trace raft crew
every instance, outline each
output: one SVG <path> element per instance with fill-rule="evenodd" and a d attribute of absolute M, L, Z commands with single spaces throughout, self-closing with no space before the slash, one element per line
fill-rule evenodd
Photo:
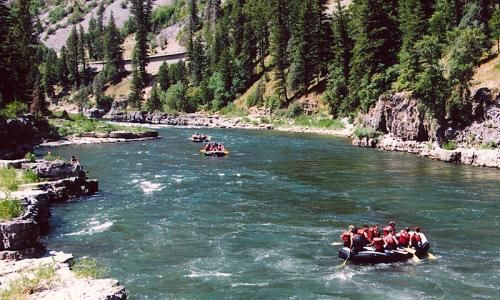
<path fill-rule="evenodd" d="M 192 135 L 192 140 L 195 140 L 204 141 L 208 140 L 208 136 L 204 134 L 196 133 Z"/>
<path fill-rule="evenodd" d="M 209 151 L 224 151 L 225 149 L 224 145 L 221 143 L 209 143 L 202 149 L 208 152 Z"/>
<path fill-rule="evenodd" d="M 349 230 L 343 231 L 340 237 L 343 242 L 344 247 L 350 248 L 352 253 L 356 253 L 363 250 L 363 246 L 371 246 L 378 252 L 384 252 L 384 250 L 397 250 L 398 248 L 403 248 L 412 247 L 416 249 L 421 249 L 425 250 L 429 248 L 429 244 L 424 234 L 420 231 L 420 227 L 416 226 L 414 227 L 414 231 L 410 231 L 410 227 L 406 227 L 397 234 L 395 230 L 395 222 L 391 221 L 388 226 L 383 227 L 383 237 L 381 237 L 378 228 L 378 223 L 371 226 L 365 224 L 362 228 L 358 229 L 353 225 L 349 225 Z"/>

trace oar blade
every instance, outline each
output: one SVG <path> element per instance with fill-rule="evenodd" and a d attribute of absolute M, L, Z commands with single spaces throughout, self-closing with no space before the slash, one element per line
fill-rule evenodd
<path fill-rule="evenodd" d="M 433 255 L 433 254 L 428 252 L 427 254 L 427 258 L 431 260 L 437 260 L 437 257 Z"/>

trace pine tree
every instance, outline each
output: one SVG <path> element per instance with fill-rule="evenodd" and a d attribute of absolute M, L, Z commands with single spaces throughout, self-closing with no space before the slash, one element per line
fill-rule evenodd
<path fill-rule="evenodd" d="M 88 32 L 86 36 L 87 46 L 88 51 L 90 60 L 97 60 L 96 54 L 94 50 L 96 47 L 96 40 L 98 39 L 97 30 L 97 23 L 95 19 L 93 13 L 90 18 L 88 28 Z"/>
<path fill-rule="evenodd" d="M 150 97 L 147 100 L 144 107 L 144 110 L 152 112 L 155 111 L 161 111 L 162 106 L 160 96 L 160 92 L 157 84 L 154 84 L 151 93 Z"/>
<path fill-rule="evenodd" d="M 41 80 L 40 84 L 43 88 L 44 91 L 47 96 L 52 97 L 54 96 L 54 91 L 53 86 L 57 83 L 58 75 L 58 61 L 56 52 L 52 49 L 45 49 L 44 62 L 40 66 Z"/>
<path fill-rule="evenodd" d="M 104 14 L 105 10 L 103 2 L 101 1 L 99 5 L 97 13 L 96 28 L 93 34 L 94 39 L 93 40 L 93 49 L 94 55 L 96 60 L 100 60 L 104 59 L 103 40 L 102 38 L 104 34 Z M 89 24 L 89 30 L 90 28 L 90 22 Z"/>
<path fill-rule="evenodd" d="M 193 43 L 192 52 L 191 52 L 189 65 L 190 79 L 193 86 L 198 86 L 204 77 L 206 65 L 205 50 L 202 42 L 199 36 Z"/>
<path fill-rule="evenodd" d="M 159 84 L 160 90 L 164 92 L 168 90 L 168 89 L 171 85 L 171 80 L 169 72 L 169 66 L 167 62 L 163 62 L 159 69 L 159 71 L 157 75 L 156 82 L 157 83 Z"/>
<path fill-rule="evenodd" d="M 271 46 L 270 48 L 273 61 L 275 78 L 276 82 L 275 89 L 280 99 L 283 103 L 288 100 L 286 82 L 286 71 L 288 67 L 288 54 L 287 52 L 288 42 L 290 38 L 290 32 L 288 26 L 288 14 L 289 16 L 287 1 L 283 0 L 274 0 L 272 3 L 273 14 L 271 32 Z"/>
<path fill-rule="evenodd" d="M 376 101 L 380 94 L 388 90 L 394 78 L 394 74 L 390 73 L 391 68 L 397 61 L 397 54 L 399 47 L 399 34 L 396 19 L 396 1 L 368 0 L 360 0 L 355 2 L 351 5 L 354 12 L 353 26 L 355 44 L 353 50 L 353 57 L 351 63 L 351 73 L 349 87 L 351 102 L 351 107 L 356 108 L 360 106 L 366 110 Z"/>
<path fill-rule="evenodd" d="M 419 0 L 399 0 L 399 20 L 402 39 L 401 51 L 399 53 L 400 64 L 399 71 L 400 74 L 396 86 L 396 90 L 412 89 L 416 74 L 421 70 L 418 61 L 417 49 L 415 49 L 415 45 L 425 34 L 427 30 L 427 22 L 424 10 Z"/>
<path fill-rule="evenodd" d="M 348 85 L 350 74 L 350 64 L 352 56 L 353 41 L 351 40 L 349 25 L 352 16 L 342 6 L 340 0 L 336 0 L 336 9 L 333 16 L 332 28 L 333 34 L 333 43 L 332 48 L 333 58 L 329 67 L 328 81 L 326 91 L 324 95 L 325 99 L 330 105 L 333 116 L 347 115 L 352 109 L 348 96 L 349 94 Z"/>
<path fill-rule="evenodd" d="M 494 37 L 496 41 L 497 45 L 497 53 L 500 53 L 500 7 L 497 7 L 491 19 L 490 20 L 489 25 L 491 32 L 492 37 Z"/>
<path fill-rule="evenodd" d="M 46 106 L 45 98 L 42 91 L 42 86 L 41 88 L 40 83 L 39 76 L 35 79 L 35 81 L 32 93 L 32 98 L 30 108 L 30 113 L 37 116 L 43 115 L 47 109 Z"/>
<path fill-rule="evenodd" d="M 74 25 L 66 42 L 67 54 L 67 61 L 69 73 L 69 79 L 77 89 L 80 85 L 79 58 L 79 40 L 77 31 Z"/>
<path fill-rule="evenodd" d="M 136 43 L 134 50 L 133 61 L 133 72 L 139 73 L 136 76 L 142 81 L 142 85 L 145 86 L 148 80 L 146 70 L 147 61 L 148 53 L 148 41 L 147 37 L 150 26 L 150 19 L 152 7 L 152 0 L 141 1 L 143 0 L 131 0 L 132 8 L 131 6 L 131 11 L 134 16 L 137 25 L 137 29 L 135 37 Z"/>
<path fill-rule="evenodd" d="M 9 7 L 6 4 L 6 0 L 0 0 L 0 108 L 5 104 L 3 103 L 13 100 L 13 92 L 11 83 L 10 70 L 11 66 L 10 61 L 10 47 L 9 30 L 12 25 L 12 18 Z"/>
<path fill-rule="evenodd" d="M 123 51 L 121 46 L 122 42 L 122 38 L 118 29 L 116 26 L 114 17 L 111 12 L 109 19 L 108 25 L 105 30 L 104 43 L 104 58 L 106 62 L 103 72 L 105 73 L 104 77 L 106 81 L 115 81 L 123 69 L 122 61 L 123 59 Z"/>
<path fill-rule="evenodd" d="M 19 0 L 14 2 L 13 11 L 13 22 L 10 31 L 8 44 L 12 45 L 9 56 L 11 66 L 10 70 L 11 86 L 13 93 L 13 99 L 28 103 L 31 101 L 32 92 L 38 72 L 37 50 L 38 46 L 38 39 L 33 26 L 33 18 L 30 13 L 30 9 L 31 1 L 27 0 Z"/>
<path fill-rule="evenodd" d="M 82 25 L 79 26 L 80 32 L 78 40 L 78 51 L 79 63 L 81 67 L 80 74 L 81 80 L 83 85 L 87 85 L 87 69 L 86 52 L 85 47 L 86 43 L 85 38 L 85 34 Z"/>
<path fill-rule="evenodd" d="M 193 33 L 199 30 L 200 28 L 200 24 L 198 16 L 198 12 L 197 7 L 196 0 L 188 0 L 188 4 L 189 22 L 189 30 Z"/>
<path fill-rule="evenodd" d="M 69 84 L 68 80 L 69 74 L 69 70 L 67 60 L 68 62 L 67 54 L 67 50 L 66 46 L 62 46 L 60 53 L 60 56 L 57 63 L 57 80 L 65 87 Z"/>

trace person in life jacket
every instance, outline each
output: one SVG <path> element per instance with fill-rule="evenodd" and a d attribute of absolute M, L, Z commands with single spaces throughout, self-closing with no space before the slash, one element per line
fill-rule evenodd
<path fill-rule="evenodd" d="M 369 243 L 368 236 L 368 232 L 367 234 L 368 229 L 368 225 L 363 225 L 363 227 L 357 230 L 357 234 L 361 236 L 362 237 L 364 246 L 368 244 Z"/>
<path fill-rule="evenodd" d="M 398 242 L 395 236 L 394 237 L 394 232 L 392 229 L 385 227 L 384 230 L 384 239 L 383 237 L 384 244 L 384 248 L 387 250 L 396 250 L 397 248 Z"/>
<path fill-rule="evenodd" d="M 377 252 L 384 252 L 384 242 L 383 238 L 379 237 L 374 237 L 372 242 L 368 245 L 371 246 L 373 246 Z"/>
<path fill-rule="evenodd" d="M 362 251 L 365 244 L 363 236 L 359 234 L 357 228 L 356 229 L 355 227 L 351 229 L 350 240 L 351 246 L 350 248 L 352 253 L 356 254 L 357 252 Z"/>
<path fill-rule="evenodd" d="M 396 224 L 395 221 L 390 221 L 388 225 L 394 232 L 398 232 L 397 231 L 395 227 Z"/>
<path fill-rule="evenodd" d="M 408 246 L 410 242 L 410 237 L 409 230 L 410 232 L 410 227 L 407 227 L 399 233 L 398 241 L 400 247 L 404 247 L 404 248 L 408 247 Z"/>
<path fill-rule="evenodd" d="M 378 229 L 378 224 L 375 224 L 371 227 L 370 227 L 369 231 L 372 239 L 376 237 L 380 237 L 380 233 Z"/>
<path fill-rule="evenodd" d="M 366 245 L 370 244 L 372 241 L 373 237 L 369 227 L 368 224 L 364 224 L 363 227 L 363 236 L 365 240 Z"/>
<path fill-rule="evenodd" d="M 353 225 L 349 225 L 349 230 L 344 230 L 340 236 L 344 244 L 344 247 L 346 247 L 350 248 L 351 246 L 351 241 L 350 232 L 354 227 Z M 352 226 L 352 228 L 350 227 Z"/>
<path fill-rule="evenodd" d="M 410 240 L 409 246 L 419 250 L 428 250 L 429 248 L 429 244 L 425 235 L 419 231 L 421 230 L 419 226 L 415 226 L 414 229 L 414 233 L 411 235 Z"/>

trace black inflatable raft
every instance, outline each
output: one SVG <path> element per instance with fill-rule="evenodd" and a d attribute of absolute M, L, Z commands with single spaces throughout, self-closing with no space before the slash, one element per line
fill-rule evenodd
<path fill-rule="evenodd" d="M 356 253 L 350 253 L 350 249 L 346 247 L 342 247 L 338 252 L 339 258 L 345 260 L 349 257 L 348 261 L 356 264 L 369 264 L 388 263 L 392 263 L 396 262 L 405 261 L 413 257 L 412 253 L 401 250 L 386 250 L 383 252 L 379 252 L 375 251 L 371 248 L 365 247 L 363 251 L 360 251 Z"/>

